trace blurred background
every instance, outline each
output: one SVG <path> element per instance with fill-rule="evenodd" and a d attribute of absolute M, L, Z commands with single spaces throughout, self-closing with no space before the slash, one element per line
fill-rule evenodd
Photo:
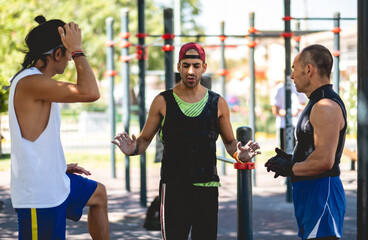
<path fill-rule="evenodd" d="M 64 148 L 67 153 L 93 149 L 97 153 L 103 153 L 110 147 L 109 119 L 108 115 L 109 83 L 106 74 L 106 18 L 111 17 L 115 20 L 114 29 L 115 37 L 120 33 L 120 9 L 129 8 L 129 17 L 130 43 L 137 43 L 137 2 L 128 0 L 108 0 L 104 1 L 82 0 L 77 1 L 71 0 L 60 1 L 52 0 L 16 0 L 11 2 L 0 0 L 0 83 L 2 87 L 8 85 L 8 80 L 20 69 L 23 55 L 19 50 L 25 48 L 24 41 L 25 35 L 38 24 L 32 19 L 41 13 L 48 19 L 60 18 L 66 22 L 73 21 L 81 26 L 83 37 L 83 47 L 88 56 L 89 61 L 100 83 L 102 97 L 94 103 L 61 104 L 63 117 L 62 134 Z M 202 35 L 212 35 L 216 37 L 184 37 L 175 39 L 176 54 L 181 44 L 190 41 L 196 41 L 204 44 L 207 54 L 208 70 L 206 74 L 212 78 L 212 90 L 225 95 L 232 111 L 231 115 L 234 128 L 248 124 L 249 95 L 249 54 L 248 39 L 239 37 L 226 39 L 225 58 L 226 63 L 225 90 L 222 89 L 220 70 L 220 40 L 217 36 L 221 35 L 221 22 L 224 22 L 224 34 L 247 35 L 249 26 L 249 12 L 255 12 L 255 28 L 259 31 L 283 31 L 284 0 L 260 0 L 256 1 L 236 0 L 145 0 L 145 32 L 152 35 L 163 35 L 163 8 L 174 8 L 175 34 Z M 257 139 L 275 139 L 275 117 L 272 113 L 270 102 L 271 89 L 278 83 L 284 81 L 285 58 L 284 39 L 280 38 L 256 38 L 255 57 L 256 97 L 255 106 Z M 347 105 L 349 122 L 348 131 L 349 138 L 356 138 L 357 114 L 357 96 L 356 92 L 357 80 L 357 46 L 356 21 L 341 21 L 340 78 L 340 94 Z M 357 10 L 357 1 L 333 0 L 318 1 L 314 0 L 293 0 L 291 4 L 291 17 L 316 17 L 332 18 L 336 12 L 340 12 L 342 18 L 356 18 Z M 146 110 L 148 110 L 152 99 L 165 88 L 164 63 L 164 53 L 161 49 L 163 43 L 159 41 L 148 48 L 148 58 L 146 66 Z M 300 30 L 317 30 L 322 32 L 305 35 L 300 39 L 300 48 L 313 43 L 321 43 L 333 51 L 333 21 L 312 21 L 300 20 Z M 137 109 L 138 79 L 137 59 L 133 58 L 130 63 L 130 71 L 132 114 L 131 121 L 132 133 L 139 133 Z M 0 155 L 9 154 L 10 146 L 7 118 L 7 101 L 8 93 L 1 87 L 0 107 L 1 115 L 0 124 L 1 140 Z M 123 88 L 120 75 L 114 77 L 115 87 L 114 93 L 116 108 L 117 131 L 122 131 L 122 100 Z M 65 81 L 76 82 L 76 74 L 72 60 L 65 73 L 55 79 Z M 119 62 L 120 48 L 115 46 L 116 72 L 122 70 Z M 297 41 L 292 41 L 292 60 L 297 52 L 294 47 Z M 149 37 L 145 43 L 157 41 L 160 37 Z M 291 21 L 291 29 L 296 30 L 296 21 Z M 172 67 L 176 70 L 176 55 Z M 130 53 L 134 53 L 136 48 L 130 47 Z"/>
<path fill-rule="evenodd" d="M 140 185 L 140 160 L 138 156 L 131 157 L 132 194 L 123 191 L 126 163 L 123 155 L 116 149 L 116 166 L 117 180 L 112 179 L 111 162 L 111 121 L 109 113 L 110 85 L 106 61 L 107 43 L 106 19 L 110 17 L 114 20 L 113 30 L 116 43 L 119 43 L 121 9 L 129 10 L 130 55 L 136 52 L 138 22 L 137 1 L 127 0 L 106 0 L 102 1 L 88 0 L 16 0 L 10 1 L 0 0 L 0 162 L 0 210 L 3 203 L 10 206 L 9 186 L 10 156 L 10 139 L 7 109 L 8 92 L 2 87 L 9 85 L 9 79 L 20 70 L 24 55 L 19 51 L 25 48 L 24 39 L 27 33 L 38 24 L 33 19 L 42 13 L 47 19 L 60 19 L 66 22 L 74 21 L 80 25 L 83 37 L 83 48 L 100 84 L 101 98 L 94 103 L 60 103 L 62 116 L 61 136 L 67 162 L 77 162 L 93 172 L 93 177 L 107 185 L 109 194 L 109 217 L 117 239 L 159 239 L 159 233 L 142 232 L 141 224 L 144 219 L 145 209 L 138 206 Z M 146 114 L 154 97 L 165 88 L 165 73 L 163 45 L 164 21 L 164 8 L 174 8 L 174 34 L 179 35 L 193 35 L 188 37 L 175 38 L 174 71 L 176 71 L 177 54 L 181 44 L 191 41 L 202 43 L 206 51 L 208 67 L 206 76 L 211 79 L 211 89 L 225 97 L 231 110 L 231 119 L 234 131 L 241 126 L 249 126 L 250 97 L 249 38 L 245 37 L 250 26 L 249 13 L 254 12 L 254 23 L 257 33 L 271 31 L 280 33 L 284 31 L 284 0 L 145 0 L 145 30 L 147 34 L 148 54 L 145 80 Z M 272 89 L 285 79 L 285 59 L 284 40 L 281 36 L 270 38 L 257 38 L 254 50 L 255 78 L 255 138 L 262 146 L 262 155 L 257 158 L 257 184 L 254 190 L 255 206 L 255 218 L 261 215 L 264 219 L 255 224 L 255 235 L 260 239 L 295 239 L 297 232 L 291 204 L 285 204 L 285 181 L 279 178 L 275 181 L 262 166 L 266 160 L 274 154 L 274 148 L 278 145 L 276 120 L 272 110 Z M 352 170 L 356 160 L 357 102 L 357 20 L 357 2 L 344 0 L 292 0 L 291 5 L 291 16 L 297 18 L 333 18 L 335 13 L 340 13 L 341 18 L 353 18 L 340 21 L 340 75 L 339 93 L 346 105 L 348 112 L 348 130 L 345 153 L 342 159 L 343 181 L 348 197 L 348 207 L 344 229 L 345 239 L 356 239 L 356 172 Z M 219 227 L 219 239 L 236 239 L 236 172 L 231 164 L 226 164 L 225 170 L 219 171 L 223 186 L 220 190 L 220 217 L 225 219 Z M 292 41 L 291 61 L 298 52 L 297 47 L 298 41 L 301 48 L 316 43 L 322 44 L 334 52 L 333 19 L 291 21 L 291 30 L 312 31 Z M 138 61 L 134 56 L 130 62 L 130 97 L 131 107 L 130 132 L 137 135 L 140 131 L 138 111 Z M 160 165 L 156 156 L 156 138 L 147 150 L 148 200 L 153 199 L 157 194 Z M 114 76 L 114 95 L 116 132 L 124 131 L 123 117 L 124 85 L 119 74 Z M 14 212 L 6 209 L 0 213 L 0 236 L 6 232 L 9 239 L 16 239 L 16 221 Z M 75 66 L 72 60 L 63 75 L 55 76 L 55 80 L 76 82 Z M 223 23 L 225 35 L 239 35 L 226 38 L 225 57 L 226 72 L 221 71 L 221 27 Z M 89 239 L 78 231 L 87 227 L 68 223 L 68 230 L 74 239 Z M 119 44 L 115 44 L 114 51 L 115 70 L 120 74 L 123 65 L 118 61 L 121 55 Z M 218 151 L 221 156 L 222 141 L 218 140 Z M 131 205 L 127 206 L 122 200 L 127 200 Z M 280 219 L 288 216 L 286 222 Z M 86 224 L 85 218 L 79 224 Z"/>

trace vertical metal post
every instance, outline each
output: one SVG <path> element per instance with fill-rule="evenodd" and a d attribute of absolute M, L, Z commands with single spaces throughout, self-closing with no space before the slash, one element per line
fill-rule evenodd
<path fill-rule="evenodd" d="M 173 0 L 174 4 L 174 32 L 176 36 L 179 36 L 181 33 L 181 0 Z M 179 37 L 175 38 L 175 43 L 174 45 L 176 46 L 175 51 L 175 59 L 179 59 L 179 52 L 180 48 L 179 47 L 181 44 L 181 39 L 182 38 Z"/>
<path fill-rule="evenodd" d="M 225 37 L 225 24 L 223 20 L 221 23 L 221 32 L 222 38 L 220 38 L 221 42 L 220 45 L 221 49 L 221 53 L 220 68 L 223 72 L 224 73 L 220 75 L 220 79 L 222 87 L 222 95 L 226 100 L 226 90 L 225 86 L 226 80 L 226 70 L 225 51 L 225 42 L 224 42 L 226 38 Z M 226 163 L 224 162 L 222 162 L 222 167 L 221 165 L 223 175 L 226 175 Z M 221 154 L 224 158 L 226 154 L 224 144 L 222 144 L 221 147 Z"/>
<path fill-rule="evenodd" d="M 366 31 L 368 24 L 368 2 L 365 0 L 358 0 L 358 30 L 357 28 L 358 36 L 358 87 L 357 85 L 358 93 L 358 128 L 357 133 L 358 155 L 358 174 L 357 209 L 357 226 L 358 230 L 357 239 L 368 239 L 368 161 L 368 117 L 368 67 L 368 31 Z"/>
<path fill-rule="evenodd" d="M 350 163 L 351 168 L 350 169 L 351 171 L 355 171 L 356 170 L 355 167 L 355 160 L 351 159 L 351 165 Z"/>
<path fill-rule="evenodd" d="M 300 35 L 297 41 L 296 39 L 295 48 L 296 52 L 298 53 L 300 50 Z M 300 31 L 300 21 L 297 21 L 296 24 L 296 30 L 299 31 Z"/>
<path fill-rule="evenodd" d="M 237 216 L 238 220 L 237 221 L 238 240 L 253 240 L 253 226 L 252 199 L 252 174 L 251 169 L 254 169 L 255 164 L 253 161 L 248 163 L 235 163 L 234 168 L 238 169 L 237 174 Z M 237 140 L 242 142 L 242 145 L 245 145 L 248 141 L 252 139 L 253 135 L 251 127 L 243 126 L 238 128 L 236 132 Z"/>
<path fill-rule="evenodd" d="M 145 99 L 145 71 L 146 65 L 145 58 L 146 54 L 145 50 L 145 36 L 144 38 L 145 30 L 145 0 L 137 0 L 138 4 L 138 33 L 144 35 L 138 38 L 138 44 L 142 52 L 140 57 L 138 61 L 139 71 L 139 94 L 138 98 L 139 106 L 139 116 L 140 130 L 142 130 L 144 126 L 146 118 Z M 140 188 L 141 186 L 140 197 L 140 202 L 142 207 L 146 207 L 147 203 L 147 194 L 146 171 L 146 154 L 145 152 L 140 155 L 140 167 L 141 181 Z"/>
<path fill-rule="evenodd" d="M 122 104 L 122 119 L 124 127 L 124 131 L 129 134 L 130 122 L 130 75 L 129 58 L 128 60 L 129 52 L 129 11 L 126 7 L 125 9 L 121 9 L 121 35 L 122 41 L 125 41 L 127 43 L 121 49 L 121 56 L 123 57 L 121 62 L 121 75 L 123 87 Z M 125 186 L 127 191 L 130 192 L 130 157 L 125 155 Z"/>
<path fill-rule="evenodd" d="M 165 86 L 166 90 L 173 88 L 174 79 L 173 62 L 174 64 L 173 55 L 173 51 L 169 49 L 167 49 L 164 54 L 165 56 Z M 169 36 L 173 36 L 173 11 L 171 8 L 167 8 L 165 9 L 164 10 L 164 33 L 168 36 L 166 37 L 165 38 L 165 46 L 170 47 L 174 46 L 173 45 L 173 38 Z"/>
<path fill-rule="evenodd" d="M 340 71 L 339 65 L 340 61 L 340 13 L 338 12 L 337 11 L 334 15 L 334 31 L 333 29 L 334 35 L 334 48 L 333 57 L 334 61 L 333 68 L 333 87 L 335 91 L 335 92 L 339 94 Z"/>
<path fill-rule="evenodd" d="M 293 201 L 292 194 L 292 185 L 290 177 L 287 177 L 286 180 L 286 188 L 287 186 L 286 193 L 286 201 L 290 203 Z M 300 51 L 300 36 L 297 40 L 296 38 L 295 49 L 297 53 Z M 296 30 L 299 31 L 300 31 L 300 23 L 301 22 L 297 21 L 296 26 Z M 294 149 L 294 144 L 293 145 L 292 145 Z M 294 139 L 294 137 L 292 138 Z M 293 144 L 294 142 L 293 140 Z"/>
<path fill-rule="evenodd" d="M 249 121 L 251 129 L 253 129 L 252 138 L 254 142 L 255 140 L 256 126 L 255 103 L 256 105 L 255 98 L 255 80 L 256 82 L 255 75 L 255 60 L 254 62 L 255 48 L 256 44 L 255 43 L 255 35 L 254 26 L 255 26 L 254 22 L 255 14 L 254 12 L 250 12 L 249 15 L 249 20 L 250 28 L 248 32 L 249 32 L 249 66 L 250 70 L 249 74 L 250 82 L 250 87 L 249 108 Z M 253 173 L 253 185 L 256 186 L 256 174 L 254 170 Z M 257 158 L 254 158 L 254 162 L 255 160 Z"/>
<path fill-rule="evenodd" d="M 284 8 L 285 16 L 284 20 L 285 28 L 284 34 L 285 44 L 285 98 L 285 107 L 286 111 L 285 120 L 285 151 L 289 154 L 291 154 L 293 150 L 293 128 L 292 124 L 291 101 L 291 78 L 290 80 L 291 72 L 291 39 L 290 16 L 290 0 L 284 0 Z M 286 202 L 292 202 L 292 193 L 291 189 L 287 189 Z M 291 184 L 287 184 L 287 188 L 289 188 Z"/>
<path fill-rule="evenodd" d="M 110 127 L 111 139 L 113 139 L 116 133 L 115 109 L 114 92 L 114 73 L 113 75 L 114 67 L 114 44 L 110 44 L 107 48 L 107 70 L 109 73 L 109 81 L 110 85 L 109 94 L 109 103 L 108 107 L 109 111 Z M 114 36 L 113 28 L 114 20 L 111 16 L 106 19 L 106 27 L 107 41 L 111 43 L 113 42 Z M 110 151 L 111 174 L 112 178 L 116 178 L 116 170 L 115 149 L 115 145 L 111 143 L 110 150 Z"/>

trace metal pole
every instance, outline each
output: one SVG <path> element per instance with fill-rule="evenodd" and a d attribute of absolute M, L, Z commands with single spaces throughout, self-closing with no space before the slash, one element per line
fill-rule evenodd
<path fill-rule="evenodd" d="M 286 201 L 290 203 L 293 202 L 292 193 L 292 185 L 290 177 L 287 177 L 286 180 Z M 300 36 L 299 39 L 296 40 L 295 49 L 297 53 L 300 51 Z M 300 23 L 301 22 L 297 21 L 296 26 L 297 31 L 300 31 Z M 294 136 L 293 138 L 293 143 L 292 145 L 294 149 Z"/>
<path fill-rule="evenodd" d="M 166 90 L 173 88 L 174 78 L 174 74 L 173 67 L 174 63 L 173 56 L 173 33 L 173 11 L 171 8 L 167 8 L 165 9 L 164 10 L 164 32 L 166 36 L 165 39 L 165 47 L 168 47 L 169 49 L 163 48 L 167 50 L 165 50 L 165 84 Z"/>
<path fill-rule="evenodd" d="M 367 69 L 368 61 L 368 31 L 366 31 L 368 24 L 368 2 L 365 0 L 358 0 L 358 30 L 357 28 L 358 36 L 358 87 L 357 85 L 358 93 L 358 127 L 357 134 L 358 156 L 358 181 L 357 204 L 357 222 L 358 234 L 357 239 L 368 239 L 368 161 L 368 117 L 368 67 Z"/>
<path fill-rule="evenodd" d="M 292 154 L 293 148 L 293 128 L 292 124 L 291 101 L 291 78 L 290 80 L 291 72 L 291 37 L 290 18 L 289 20 L 290 14 L 290 0 L 285 0 L 284 3 L 285 19 L 284 17 L 285 30 L 284 34 L 285 44 L 285 107 L 286 111 L 285 120 L 285 150 L 288 154 Z M 287 189 L 286 202 L 292 202 L 292 191 L 289 189 Z M 290 184 L 287 184 L 287 187 L 290 186 Z"/>
<path fill-rule="evenodd" d="M 110 44 L 107 48 L 107 70 L 109 73 L 109 81 L 110 85 L 109 94 L 109 111 L 110 127 L 111 139 L 113 139 L 116 133 L 115 109 L 114 92 L 114 73 L 113 75 L 114 69 L 114 44 Z M 114 36 L 113 28 L 114 20 L 111 16 L 106 19 L 106 25 L 107 41 L 111 43 L 113 42 Z M 110 150 L 110 151 L 111 174 L 112 178 L 116 178 L 115 149 L 115 145 L 111 143 Z"/>
<path fill-rule="evenodd" d="M 138 31 L 140 35 L 138 39 L 138 47 L 139 45 L 138 51 L 141 51 L 138 63 L 139 69 L 139 94 L 138 98 L 139 104 L 139 117 L 140 129 L 142 132 L 145 122 L 146 118 L 145 99 L 145 72 L 146 64 L 145 59 L 146 55 L 145 48 L 145 18 L 144 14 L 145 6 L 145 0 L 137 0 L 138 4 Z M 146 207 L 147 203 L 147 195 L 146 172 L 146 154 L 145 152 L 140 155 L 140 167 L 141 181 L 140 188 L 141 186 L 140 197 L 140 202 L 142 207 Z"/>
<path fill-rule="evenodd" d="M 129 134 L 130 122 L 130 77 L 129 58 L 128 60 L 129 52 L 129 29 L 128 25 L 129 21 L 129 9 L 125 8 L 121 10 L 121 35 L 122 41 L 126 43 L 121 49 L 122 63 L 121 75 L 123 87 L 122 104 L 122 119 L 124 127 L 124 131 Z M 130 157 L 125 155 L 125 186 L 127 191 L 130 192 Z"/>
<path fill-rule="evenodd" d="M 295 45 L 295 49 L 297 53 L 300 51 L 300 36 L 298 40 L 297 39 Z M 300 31 L 300 21 L 297 21 L 296 24 L 296 31 Z"/>
<path fill-rule="evenodd" d="M 255 13 L 250 11 L 249 16 L 249 22 L 250 26 L 249 33 L 249 60 L 250 74 L 249 72 L 250 84 L 249 111 L 249 121 L 251 129 L 253 129 L 252 139 L 255 141 L 256 124 L 255 105 L 255 80 L 256 82 L 255 75 L 255 60 L 254 62 L 255 48 L 256 44 L 255 43 L 255 32 L 254 25 L 255 27 L 254 21 Z M 253 185 L 256 186 L 256 174 L 254 170 L 253 175 Z M 254 158 L 254 162 L 255 160 L 257 158 Z"/>
<path fill-rule="evenodd" d="M 173 32 L 173 10 L 170 8 L 166 8 L 164 11 L 164 33 L 163 37 L 165 41 L 163 48 L 165 58 L 165 89 L 167 90 L 173 88 L 174 84 L 174 73 L 173 69 L 174 63 L 173 55 L 174 51 L 173 41 L 174 37 Z M 156 145 L 155 162 L 161 162 L 163 154 L 164 147 L 159 136 L 159 133 L 156 133 Z"/>
<path fill-rule="evenodd" d="M 181 0 L 173 0 L 174 2 L 174 32 L 176 36 L 182 35 L 181 34 Z M 175 47 L 176 45 L 175 54 L 175 59 L 178 59 L 179 57 L 179 52 L 180 48 L 179 47 L 181 44 L 181 39 L 182 38 L 179 37 L 175 38 Z"/>
<path fill-rule="evenodd" d="M 251 169 L 254 169 L 255 164 L 254 162 L 244 163 L 238 163 L 238 162 L 234 164 L 234 168 L 238 169 L 237 176 L 237 216 L 238 220 L 237 221 L 238 240 L 253 240 L 253 223 L 252 219 L 253 215 L 252 210 L 252 174 Z M 253 135 L 251 127 L 243 126 L 238 128 L 236 132 L 237 140 L 242 142 L 242 145 L 245 145 L 248 141 L 252 139 Z"/>
<path fill-rule="evenodd" d="M 223 74 L 220 75 L 220 79 L 222 87 L 222 95 L 226 100 L 226 91 L 225 87 L 226 79 L 225 80 L 226 74 L 226 70 L 225 51 L 225 28 L 225 24 L 223 20 L 221 23 L 221 35 L 224 37 L 220 38 L 221 42 L 220 44 L 221 50 L 221 54 L 220 69 L 221 69 Z M 222 144 L 220 148 L 221 148 L 221 156 L 225 157 L 226 154 L 224 144 Z M 226 163 L 224 162 L 222 162 L 222 171 L 223 175 L 226 175 Z"/>
<path fill-rule="evenodd" d="M 334 21 L 334 31 L 333 29 L 334 35 L 334 49 L 333 56 L 334 60 L 333 69 L 333 87 L 336 93 L 339 94 L 340 71 L 339 65 L 340 61 L 340 13 L 338 12 L 337 11 L 334 15 L 335 20 Z"/>

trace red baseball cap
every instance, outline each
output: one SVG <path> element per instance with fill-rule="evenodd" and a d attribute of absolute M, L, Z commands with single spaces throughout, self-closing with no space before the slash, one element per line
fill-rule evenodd
<path fill-rule="evenodd" d="M 205 62 L 205 52 L 203 48 L 200 44 L 194 42 L 190 42 L 185 44 L 181 47 L 179 54 L 179 62 L 183 59 L 187 58 L 191 58 L 200 59 L 204 62 Z M 186 52 L 191 49 L 197 50 L 196 51 L 200 54 L 198 55 L 187 55 Z"/>

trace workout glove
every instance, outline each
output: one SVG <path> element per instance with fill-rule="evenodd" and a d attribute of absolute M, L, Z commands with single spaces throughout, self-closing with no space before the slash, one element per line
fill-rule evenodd
<path fill-rule="evenodd" d="M 271 158 L 265 163 L 265 167 L 266 167 L 268 172 L 272 171 L 275 172 L 274 178 L 276 178 L 281 175 L 282 176 L 286 177 L 287 176 L 293 176 L 293 174 L 292 169 L 293 165 L 291 161 L 292 157 L 292 155 L 286 153 L 277 147 L 275 150 L 276 154 L 277 155 Z"/>

